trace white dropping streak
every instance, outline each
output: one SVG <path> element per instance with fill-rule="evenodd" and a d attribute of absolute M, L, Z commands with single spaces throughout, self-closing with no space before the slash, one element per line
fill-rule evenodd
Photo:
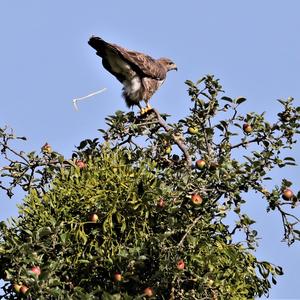
<path fill-rule="evenodd" d="M 77 111 L 79 110 L 77 105 L 77 101 L 83 100 L 89 98 L 93 96 L 101 93 L 105 91 L 107 89 L 105 88 L 104 88 L 100 90 L 89 94 L 83 97 L 78 98 L 74 98 L 72 101 L 75 109 Z"/>

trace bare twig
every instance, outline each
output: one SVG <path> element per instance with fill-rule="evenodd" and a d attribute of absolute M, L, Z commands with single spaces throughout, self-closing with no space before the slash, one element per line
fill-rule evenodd
<path fill-rule="evenodd" d="M 132 136 L 128 136 L 128 138 L 119 143 L 114 147 L 111 149 L 113 150 L 117 147 L 118 147 L 127 143 L 129 143 L 129 145 L 132 141 Z"/>
<path fill-rule="evenodd" d="M 294 241 L 295 234 L 293 229 L 295 224 L 300 223 L 300 219 L 293 215 L 282 210 L 280 206 L 277 206 L 277 208 L 281 215 L 283 227 L 284 227 L 284 237 L 288 242 L 289 245 L 291 245 Z M 292 218 L 296 221 L 295 223 L 291 223 L 289 222 L 288 217 Z M 289 237 L 292 236 L 293 238 Z"/>
<path fill-rule="evenodd" d="M 5 150 L 8 150 L 16 156 L 20 158 L 26 162 L 26 164 L 29 164 L 29 160 L 24 156 L 20 153 L 19 153 L 13 149 L 9 146 L 8 145 L 6 140 L 5 143 L 0 142 L 0 147 L 1 145 L 3 147 L 3 151 L 5 155 L 5 157 L 8 161 L 12 162 L 16 162 L 12 160 L 8 158 L 8 157 L 5 152 L 7 151 Z M 23 162 L 18 162 L 21 163 Z"/>
<path fill-rule="evenodd" d="M 185 144 L 179 137 L 174 134 L 172 134 L 172 136 L 175 142 L 180 149 L 183 153 L 188 164 L 188 166 L 192 166 L 192 161 Z M 152 108 L 152 110 L 156 115 L 158 122 L 165 130 L 166 132 L 170 132 L 171 130 L 171 128 L 165 121 L 161 116 L 159 112 L 156 109 Z"/>
<path fill-rule="evenodd" d="M 241 142 L 235 145 L 231 146 L 231 149 L 237 148 L 241 146 L 245 146 L 252 143 L 257 142 L 259 142 L 263 140 L 262 138 L 254 138 L 254 139 L 247 141 Z"/>
<path fill-rule="evenodd" d="M 200 215 L 196 218 L 195 218 L 191 225 L 187 228 L 186 232 L 183 236 L 179 243 L 178 242 L 178 247 L 181 247 L 188 234 L 189 234 L 194 226 L 195 226 L 202 216 Z"/>

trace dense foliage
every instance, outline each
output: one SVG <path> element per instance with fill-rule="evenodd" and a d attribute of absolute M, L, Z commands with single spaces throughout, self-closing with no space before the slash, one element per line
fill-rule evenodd
<path fill-rule="evenodd" d="M 42 154 L 19 152 L 11 146 L 11 141 L 25 138 L 15 136 L 5 128 L 0 131 L 0 148 L 7 165 L 2 167 L 0 187 L 11 197 L 15 189 L 20 187 L 27 193 L 19 209 L 19 216 L 1 224 L 0 233 L 0 278 L 5 279 L 2 299 L 132 299 L 251 299 L 268 293 L 272 282 L 276 285 L 276 275 L 282 275 L 282 268 L 265 261 L 258 261 L 253 252 L 257 245 L 257 233 L 251 226 L 256 222 L 242 209 L 249 191 L 253 191 L 265 199 L 268 211 L 277 211 L 281 214 L 285 240 L 289 245 L 300 238 L 299 219 L 292 213 L 298 203 L 300 196 L 292 190 L 292 183 L 283 178 L 281 185 L 269 190 L 265 187 L 269 172 L 275 167 L 282 167 L 295 164 L 293 157 L 281 157 L 282 150 L 294 146 L 295 134 L 299 133 L 300 107 L 293 107 L 293 99 L 281 100 L 282 110 L 278 115 L 278 120 L 272 124 L 265 120 L 264 114 L 250 113 L 242 115 L 237 110 L 246 99 L 241 97 L 234 99 L 219 96 L 223 89 L 213 76 L 207 76 L 195 83 L 187 81 L 189 95 L 192 101 L 190 115 L 174 124 L 166 124 L 167 115 L 160 115 L 155 109 L 140 117 L 131 112 L 127 113 L 119 112 L 107 118 L 108 130 L 102 130 L 103 142 L 96 139 L 82 141 L 70 159 L 66 159 L 46 144 L 42 148 Z M 228 218 L 229 213 L 237 215 L 234 226 Z M 242 231 L 245 238 L 240 239 Z"/>

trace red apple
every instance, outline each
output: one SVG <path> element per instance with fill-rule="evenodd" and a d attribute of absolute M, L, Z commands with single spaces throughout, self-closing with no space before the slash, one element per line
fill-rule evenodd
<path fill-rule="evenodd" d="M 178 261 L 177 264 L 177 269 L 179 270 L 183 270 L 185 268 L 185 264 L 183 260 L 182 259 Z"/>
<path fill-rule="evenodd" d="M 20 293 L 25 294 L 26 294 L 29 289 L 27 286 L 23 285 L 20 287 Z"/>
<path fill-rule="evenodd" d="M 191 195 L 191 199 L 193 203 L 193 204 L 198 205 L 199 205 L 203 202 L 203 198 L 198 194 L 196 193 Z"/>
<path fill-rule="evenodd" d="M 41 274 L 41 270 L 39 266 L 34 266 L 31 268 L 31 272 L 32 272 L 38 276 Z"/>
<path fill-rule="evenodd" d="M 122 280 L 122 275 L 119 273 L 115 273 L 114 276 L 115 281 L 118 282 Z"/>
<path fill-rule="evenodd" d="M 289 200 L 294 197 L 294 194 L 292 190 L 288 188 L 287 188 L 283 191 L 282 198 L 285 200 Z"/>
<path fill-rule="evenodd" d="M 76 160 L 75 164 L 77 164 L 75 165 L 81 169 L 86 168 L 86 166 L 87 166 L 85 162 L 81 160 Z"/>
<path fill-rule="evenodd" d="M 243 128 L 244 132 L 249 134 L 250 133 L 252 132 L 252 126 L 250 124 L 246 123 L 244 125 L 243 123 Z"/>
<path fill-rule="evenodd" d="M 152 297 L 154 294 L 153 289 L 149 287 L 148 287 L 144 289 L 144 294 L 148 297 Z"/>
<path fill-rule="evenodd" d="M 164 208 L 166 204 L 165 203 L 164 199 L 162 198 L 160 198 L 157 204 L 158 207 L 160 208 Z"/>
<path fill-rule="evenodd" d="M 93 223 L 96 223 L 98 220 L 99 219 L 97 214 L 96 213 L 92 213 L 89 217 L 89 221 Z"/>
<path fill-rule="evenodd" d="M 201 159 L 200 159 L 196 161 L 196 167 L 199 169 L 203 169 L 204 168 L 206 164 L 205 160 Z"/>

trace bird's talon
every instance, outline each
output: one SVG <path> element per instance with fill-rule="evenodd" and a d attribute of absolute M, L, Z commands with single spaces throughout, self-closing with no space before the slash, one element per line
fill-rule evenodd
<path fill-rule="evenodd" d="M 152 107 L 150 106 L 146 106 L 146 107 L 141 109 L 141 115 L 144 114 L 145 114 L 152 110 Z"/>

